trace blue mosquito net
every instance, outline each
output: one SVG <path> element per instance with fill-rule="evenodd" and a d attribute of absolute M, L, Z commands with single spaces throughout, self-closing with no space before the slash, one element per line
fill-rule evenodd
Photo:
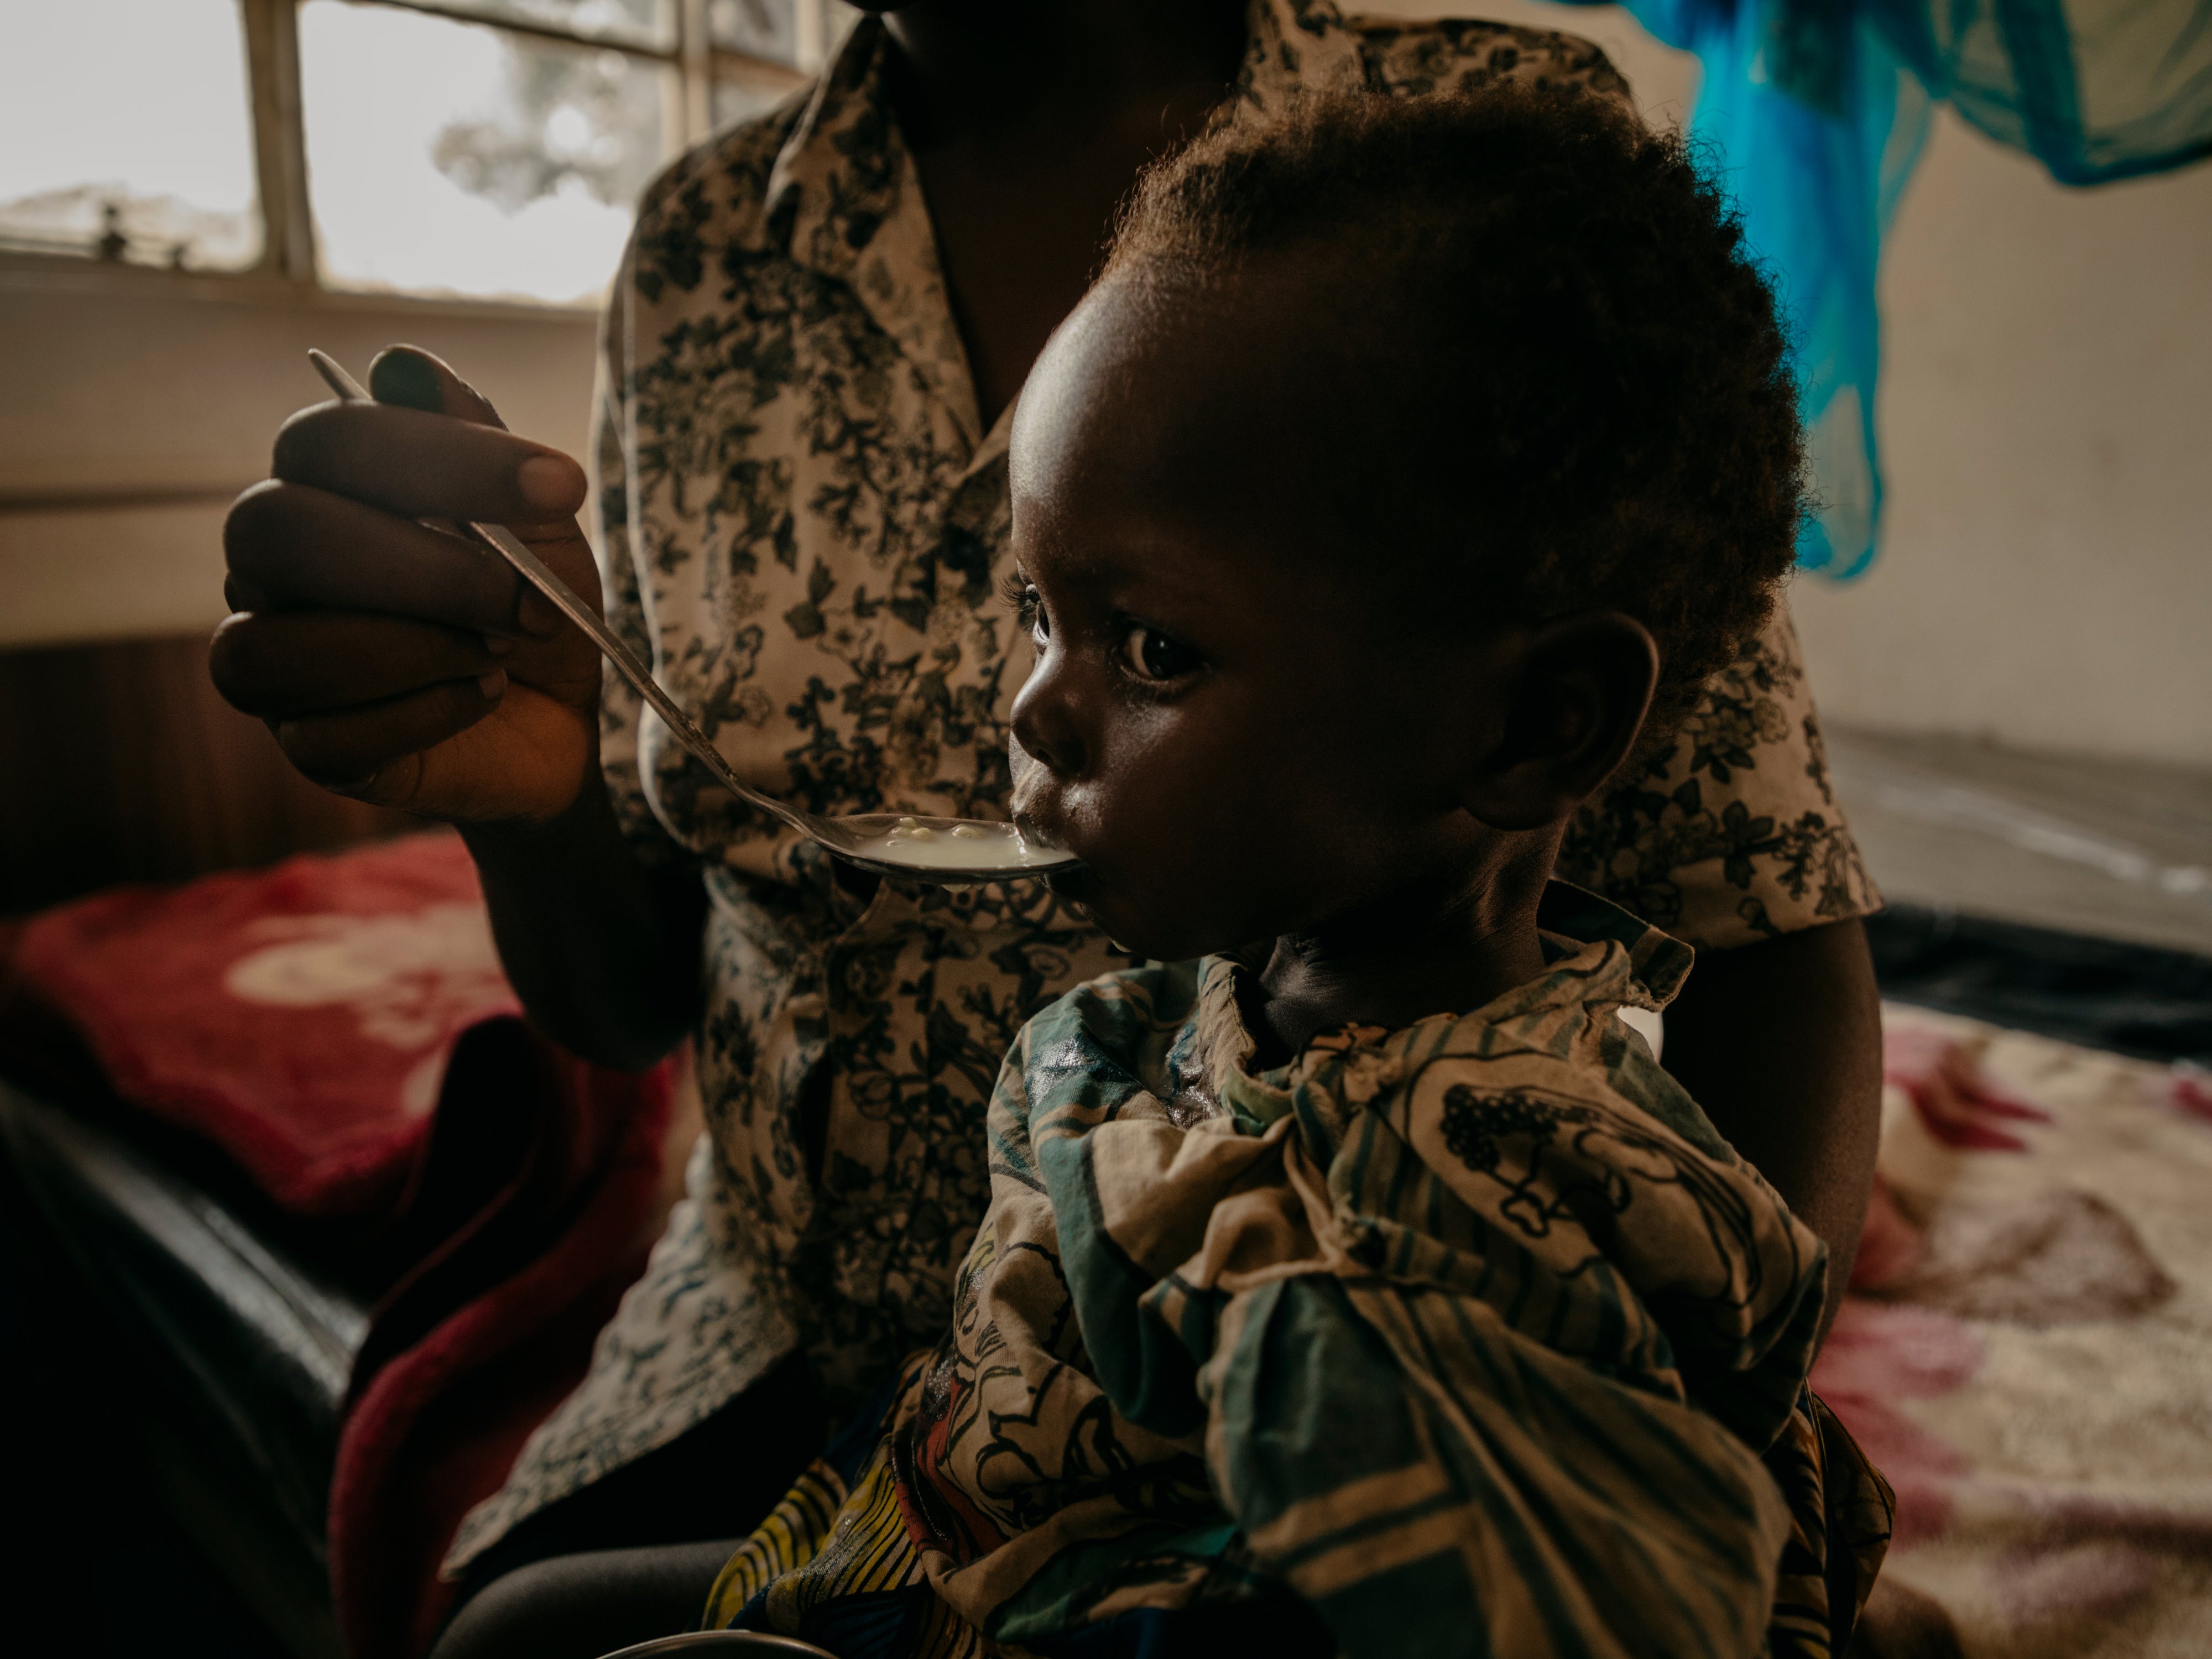
<path fill-rule="evenodd" d="M 1844 579 L 1863 572 L 1875 552 L 1881 497 L 1874 399 L 1879 362 L 1876 272 L 1882 236 L 1925 137 L 1934 100 L 1947 100 L 1961 118 L 1993 138 L 2036 156 L 2058 181 L 2082 186 L 2174 168 L 2212 154 L 2212 0 L 1626 0 L 1626 8 L 1656 39 L 1698 55 L 1704 70 L 1689 131 L 1711 154 L 1742 214 L 1749 242 L 1771 270 L 1790 323 L 1820 511 L 1799 539 L 1799 565 Z"/>

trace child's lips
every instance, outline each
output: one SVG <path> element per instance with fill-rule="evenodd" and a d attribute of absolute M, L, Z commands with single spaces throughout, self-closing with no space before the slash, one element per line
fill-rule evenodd
<path fill-rule="evenodd" d="M 1009 801 L 1009 817 L 1023 834 L 1042 839 L 1051 835 L 1051 821 L 1060 815 L 1041 810 L 1054 796 L 1054 781 L 1048 769 L 1029 756 L 1017 742 L 1009 745 L 1012 784 Z"/>
<path fill-rule="evenodd" d="M 1009 816 L 1023 837 L 1048 848 L 1078 852 L 1066 836 L 1064 816 L 1048 771 L 1017 750 L 1014 785 L 1009 804 Z"/>
<path fill-rule="evenodd" d="M 1091 838 L 1073 832 L 1080 815 L 1069 813 L 1067 797 L 1048 769 L 1029 757 L 1017 744 L 1014 748 L 1014 784 L 1010 802 L 1010 817 L 1018 832 L 1027 840 L 1042 848 L 1071 853 L 1082 863 L 1065 873 L 1090 885 L 1093 878 L 1090 850 L 1084 843 Z M 1054 890 L 1063 890 L 1059 880 L 1054 880 Z"/>
<path fill-rule="evenodd" d="M 1012 816 L 1016 828 L 1025 839 L 1036 845 L 1073 854 L 1079 861 L 1072 866 L 1063 866 L 1048 874 L 1046 879 L 1053 892 L 1081 902 L 1096 891 L 1099 884 L 1098 873 L 1083 847 L 1066 834 L 1057 813 L 1050 815 L 1018 806 Z"/>
<path fill-rule="evenodd" d="M 1018 810 L 1013 813 L 1013 823 L 1024 839 L 1042 848 L 1071 852 L 1081 857 L 1081 850 L 1072 845 L 1059 824 L 1040 814 Z"/>

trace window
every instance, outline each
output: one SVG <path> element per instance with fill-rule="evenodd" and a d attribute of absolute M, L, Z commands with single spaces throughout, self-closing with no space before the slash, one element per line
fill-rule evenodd
<path fill-rule="evenodd" d="M 237 0 L 76 0 L 11 10 L 7 52 L 0 54 L 0 246 L 193 269 L 236 270 L 258 264 L 264 247 L 245 44 Z"/>
<path fill-rule="evenodd" d="M 383 4 L 343 0 L 305 0 L 297 15 L 301 101 L 308 190 L 322 278 L 331 285 L 522 295 L 560 302 L 590 298 L 615 266 L 638 193 L 682 137 L 680 84 L 673 64 L 604 46 L 584 46 Z"/>
<path fill-rule="evenodd" d="M 595 301 L 616 263 L 638 192 L 661 165 L 713 128 L 766 112 L 805 82 L 858 14 L 836 0 L 72 0 L 20 9 L 0 70 L 0 250 L 214 271 L 250 271 L 325 287 L 576 304 Z"/>

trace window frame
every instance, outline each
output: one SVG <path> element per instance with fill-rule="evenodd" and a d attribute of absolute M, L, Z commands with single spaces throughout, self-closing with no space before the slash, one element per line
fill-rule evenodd
<path fill-rule="evenodd" d="M 297 22 L 299 0 L 237 0 L 240 11 L 263 241 L 260 259 L 237 270 L 172 269 L 85 254 L 0 246 L 0 266 L 106 284 L 127 270 L 126 281 L 275 286 L 287 295 L 350 296 L 354 291 L 325 286 L 319 269 L 306 158 Z M 555 24 L 488 16 L 463 0 L 349 0 L 352 3 L 415 12 L 567 45 L 618 52 L 674 70 L 679 92 L 664 140 L 664 163 L 709 135 L 714 87 L 726 78 L 802 87 L 823 67 L 827 32 L 827 0 L 794 0 L 796 64 L 787 64 L 716 46 L 710 36 L 707 0 L 673 0 L 674 38 L 664 47 L 562 29 Z M 467 298 L 401 291 L 375 297 L 427 307 L 477 311 L 488 307 L 555 313 L 578 308 L 552 302 Z"/>

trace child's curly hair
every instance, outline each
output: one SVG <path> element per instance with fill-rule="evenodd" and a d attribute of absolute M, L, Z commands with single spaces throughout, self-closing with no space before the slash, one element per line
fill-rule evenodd
<path fill-rule="evenodd" d="M 1650 133 L 1616 105 L 1574 89 L 1503 84 L 1478 93 L 1393 97 L 1357 93 L 1308 99 L 1279 116 L 1223 126 L 1150 170 L 1125 210 L 1101 276 L 1171 291 L 1225 289 L 1249 269 L 1295 270 L 1317 314 L 1285 349 L 1335 355 L 1346 396 L 1364 400 L 1364 453 L 1346 459 L 1339 495 L 1354 525 L 1371 535 L 1379 517 L 1441 569 L 1525 617 L 1613 606 L 1641 620 L 1659 644 L 1662 664 L 1646 741 L 1671 733 L 1707 679 L 1765 624 L 1805 510 L 1802 437 L 1772 295 L 1746 253 L 1740 222 L 1673 133 Z"/>

